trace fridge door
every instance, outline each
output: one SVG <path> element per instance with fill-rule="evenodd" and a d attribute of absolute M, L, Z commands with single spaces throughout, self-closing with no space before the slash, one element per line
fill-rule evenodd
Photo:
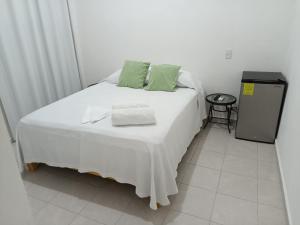
<path fill-rule="evenodd" d="M 252 90 L 250 87 L 250 91 L 243 85 L 250 85 L 248 84 L 242 83 L 239 102 L 239 108 L 237 125 L 236 130 L 236 138 L 269 143 L 274 143 L 276 134 L 277 127 L 285 86 L 284 84 L 269 84 L 255 83 L 251 84 Z"/>

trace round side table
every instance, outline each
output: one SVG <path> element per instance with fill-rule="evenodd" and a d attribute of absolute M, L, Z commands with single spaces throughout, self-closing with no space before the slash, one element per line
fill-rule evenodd
<path fill-rule="evenodd" d="M 229 133 L 231 132 L 230 127 L 231 122 L 230 122 L 232 107 L 233 104 L 236 103 L 236 98 L 233 96 L 228 94 L 220 93 L 214 93 L 216 94 L 211 94 L 207 96 L 206 95 L 206 100 L 209 104 L 209 112 L 208 116 L 207 121 L 204 127 L 205 128 L 209 122 L 227 125 Z M 217 122 L 212 122 L 212 118 L 221 119 L 223 118 L 214 117 L 213 114 L 214 111 L 219 112 L 223 112 L 227 113 L 227 117 L 225 119 L 226 122 L 225 123 Z M 224 106 L 225 108 L 225 110 L 216 109 L 215 106 Z"/>

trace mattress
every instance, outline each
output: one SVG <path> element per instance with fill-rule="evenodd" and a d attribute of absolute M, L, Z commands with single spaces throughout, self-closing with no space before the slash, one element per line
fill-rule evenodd
<path fill-rule="evenodd" d="M 188 88 L 177 88 L 175 92 L 146 91 L 142 89 L 136 89 L 121 87 L 104 81 L 40 109 L 22 118 L 18 126 L 17 145 L 22 153 L 24 163 L 30 163 L 34 162 L 45 163 L 51 166 L 73 168 L 78 169 L 79 172 L 97 172 L 106 177 L 112 177 L 121 183 L 128 183 L 136 186 L 136 194 L 140 197 L 150 197 L 150 207 L 155 210 L 158 203 L 162 205 L 170 204 L 168 196 L 178 193 L 176 181 L 177 167 L 195 134 L 199 132 L 205 113 L 204 96 L 198 91 Z M 156 125 L 113 127 L 110 116 L 94 124 L 81 124 L 81 118 L 88 106 L 98 106 L 110 110 L 114 103 L 125 103 L 131 101 L 146 103 L 154 109 L 157 122 Z"/>

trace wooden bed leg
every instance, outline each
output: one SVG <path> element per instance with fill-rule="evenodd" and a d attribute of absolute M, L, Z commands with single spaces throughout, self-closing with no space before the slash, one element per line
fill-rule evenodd
<path fill-rule="evenodd" d="M 87 173 L 95 176 L 99 176 L 102 177 L 100 173 L 94 172 L 89 172 Z"/>
<path fill-rule="evenodd" d="M 26 166 L 26 170 L 29 172 L 33 172 L 37 170 L 39 166 L 39 163 L 27 163 Z"/>
<path fill-rule="evenodd" d="M 93 175 L 103 177 L 100 173 L 96 172 L 89 172 L 87 173 Z M 107 179 L 117 182 L 114 178 L 110 177 L 106 177 L 105 179 Z"/>
<path fill-rule="evenodd" d="M 105 178 L 107 179 L 117 182 L 114 178 L 110 177 Z"/>
<path fill-rule="evenodd" d="M 157 208 L 158 210 L 161 206 L 158 202 L 157 204 Z"/>

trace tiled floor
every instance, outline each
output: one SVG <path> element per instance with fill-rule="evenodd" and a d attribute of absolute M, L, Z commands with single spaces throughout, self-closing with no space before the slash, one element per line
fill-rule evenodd
<path fill-rule="evenodd" d="M 216 127 L 210 127 L 201 132 L 196 137 L 178 168 L 178 177 L 179 193 L 171 198 L 171 206 L 161 208 L 157 211 L 150 210 L 148 206 L 150 200 L 140 199 L 134 194 L 134 189 L 131 185 L 120 184 L 94 176 L 85 174 L 80 174 L 74 171 L 66 169 L 59 169 L 43 166 L 35 173 L 25 174 L 24 181 L 32 207 L 35 220 L 37 225 L 149 225 L 280 225 L 287 225 L 287 222 L 275 150 L 273 145 L 262 144 L 237 140 L 224 129 Z"/>

